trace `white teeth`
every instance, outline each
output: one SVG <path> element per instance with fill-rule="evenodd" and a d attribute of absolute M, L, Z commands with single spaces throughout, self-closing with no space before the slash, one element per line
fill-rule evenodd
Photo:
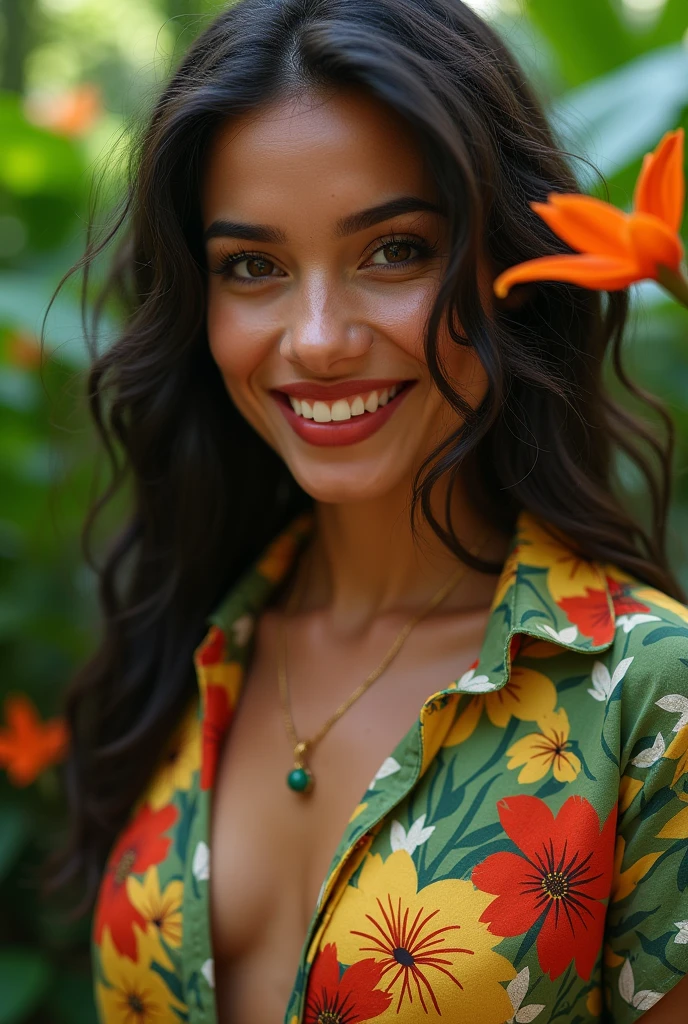
<path fill-rule="evenodd" d="M 348 420 L 352 417 L 361 416 L 364 412 L 373 413 L 381 406 L 385 406 L 401 389 L 402 385 L 398 384 L 380 391 L 371 391 L 364 400 L 363 395 L 357 395 L 350 399 L 343 398 L 335 401 L 330 406 L 327 402 L 319 400 L 311 402 L 291 396 L 289 398 L 292 408 L 296 414 L 319 423 L 340 422 Z"/>
<path fill-rule="evenodd" d="M 340 399 L 333 403 L 331 411 L 331 419 L 334 421 L 343 421 L 351 418 L 351 407 L 346 399 Z"/>
<path fill-rule="evenodd" d="M 322 401 L 315 401 L 313 405 L 313 417 L 315 421 L 321 423 L 330 422 L 332 418 L 331 411 L 328 405 Z"/>

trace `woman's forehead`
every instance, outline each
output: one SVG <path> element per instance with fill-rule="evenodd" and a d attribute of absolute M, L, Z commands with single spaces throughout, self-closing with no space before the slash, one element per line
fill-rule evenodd
<path fill-rule="evenodd" d="M 203 186 L 204 219 L 212 219 L 227 202 L 275 205 L 302 200 L 312 205 L 319 199 L 340 200 L 356 209 L 376 203 L 381 195 L 414 194 L 430 200 L 434 195 L 433 180 L 417 138 L 401 117 L 385 105 L 357 91 L 328 94 L 307 94 L 284 99 L 227 123 L 217 131 L 207 154 Z M 340 203 L 333 202 L 333 216 Z"/>

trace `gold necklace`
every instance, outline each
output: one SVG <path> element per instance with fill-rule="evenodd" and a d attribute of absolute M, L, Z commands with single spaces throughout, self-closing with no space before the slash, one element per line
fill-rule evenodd
<path fill-rule="evenodd" d="M 406 623 L 377 667 L 351 695 L 331 715 L 311 739 L 299 739 L 291 712 L 286 670 L 286 622 L 294 608 L 303 588 L 295 589 L 289 600 L 280 624 L 278 639 L 278 682 L 286 731 L 292 743 L 294 752 L 294 766 L 287 776 L 286 781 L 289 788 L 300 793 L 309 793 L 314 785 L 314 777 L 307 763 L 309 753 L 346 711 L 366 692 L 385 670 L 397 654 L 414 627 L 445 599 L 466 572 L 467 566 L 463 563 L 446 583 L 438 590 L 424 609 L 415 615 Z M 477 554 L 482 545 L 471 553 Z"/>

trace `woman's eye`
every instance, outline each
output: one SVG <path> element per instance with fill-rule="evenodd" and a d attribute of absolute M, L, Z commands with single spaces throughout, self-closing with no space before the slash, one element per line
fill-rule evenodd
<path fill-rule="evenodd" d="M 241 279 L 252 279 L 268 277 L 272 276 L 277 267 L 272 261 L 259 256 L 248 256 L 232 262 L 232 276 Z"/>
<path fill-rule="evenodd" d="M 375 252 L 368 262 L 373 265 L 391 265 L 407 262 L 419 254 L 420 249 L 409 242 L 400 241 L 387 243 Z"/>

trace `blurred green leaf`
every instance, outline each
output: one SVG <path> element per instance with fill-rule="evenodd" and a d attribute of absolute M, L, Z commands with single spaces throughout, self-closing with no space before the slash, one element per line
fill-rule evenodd
<path fill-rule="evenodd" d="M 589 157 L 605 175 L 611 174 L 655 147 L 664 132 L 674 127 L 684 107 L 688 105 L 688 48 L 675 44 L 644 55 L 621 68 L 564 95 L 552 107 L 550 115 L 563 140 L 574 152 Z"/>
<path fill-rule="evenodd" d="M 67 973 L 59 976 L 50 994 L 50 1002 L 54 1015 L 55 1024 L 97 1024 L 97 1017 L 93 995 L 93 980 L 88 974 Z"/>
<path fill-rule="evenodd" d="M 29 834 L 30 829 L 28 816 L 26 810 L 18 804 L 0 805 L 0 881 L 12 867 L 19 856 Z"/>
<path fill-rule="evenodd" d="M 571 86 L 576 86 L 596 76 L 601 75 L 631 59 L 637 52 L 637 44 L 609 0 L 576 0 L 570 3 L 559 0 L 523 0 L 523 9 L 556 50 L 562 75 Z"/>
<path fill-rule="evenodd" d="M 18 1024 L 39 1006 L 51 981 L 53 972 L 50 963 L 44 955 L 34 949 L 10 948 L 0 951 L 0 1024 Z"/>

